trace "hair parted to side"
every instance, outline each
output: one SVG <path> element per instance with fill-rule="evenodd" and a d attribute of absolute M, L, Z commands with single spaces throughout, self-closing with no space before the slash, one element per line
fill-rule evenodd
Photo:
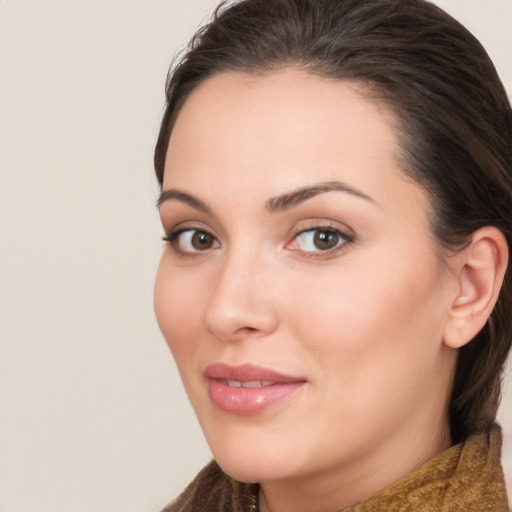
<path fill-rule="evenodd" d="M 158 180 L 162 184 L 169 137 L 178 113 L 191 92 L 208 78 L 225 71 L 240 71 L 259 74 L 293 66 L 319 76 L 357 82 L 369 96 L 383 102 L 397 115 L 404 170 L 426 190 L 433 206 L 432 231 L 440 244 L 454 250 L 466 243 L 477 229 L 490 225 L 500 228 L 512 248 L 512 112 L 504 88 L 490 59 L 480 43 L 458 22 L 439 8 L 425 0 L 243 0 L 222 3 L 210 23 L 197 32 L 183 56 L 170 71 L 166 89 L 167 103 L 155 151 L 155 167 Z M 470 343 L 460 349 L 449 408 L 453 442 L 464 440 L 468 435 L 485 429 L 494 421 L 499 403 L 502 371 L 512 340 L 512 281 L 509 267 L 498 302 L 487 325 Z"/>

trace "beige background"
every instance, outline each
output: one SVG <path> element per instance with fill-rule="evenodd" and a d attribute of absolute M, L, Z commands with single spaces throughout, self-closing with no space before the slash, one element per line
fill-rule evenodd
<path fill-rule="evenodd" d="M 152 151 L 162 109 L 164 79 L 171 57 L 208 13 L 217 0 L 0 0 L 0 512 L 91 512 L 157 512 L 172 496 L 176 495 L 210 456 L 185 398 L 170 355 L 158 331 L 152 310 L 152 283 L 162 243 L 154 204 L 157 192 L 152 173 Z M 479 36 L 493 57 L 510 92 L 512 88 L 512 0 L 445 0 L 440 2 Z M 507 432 L 507 470 L 512 476 L 512 389 L 502 407 L 502 419 Z"/>

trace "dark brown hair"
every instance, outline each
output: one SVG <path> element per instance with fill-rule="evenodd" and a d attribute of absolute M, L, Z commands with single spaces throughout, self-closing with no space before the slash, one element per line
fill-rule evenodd
<path fill-rule="evenodd" d="M 512 113 L 506 94 L 493 65 L 481 44 L 458 22 L 439 8 L 424 0 L 243 0 L 221 4 L 210 23 L 197 32 L 188 49 L 171 69 L 166 87 L 167 103 L 155 152 L 155 167 L 158 180 L 162 184 L 169 137 L 176 117 L 190 93 L 211 76 L 227 71 L 261 73 L 293 66 L 323 77 L 353 81 L 363 86 L 369 95 L 387 104 L 398 116 L 404 170 L 426 189 L 433 207 L 432 231 L 441 245 L 455 250 L 468 241 L 475 230 L 488 225 L 499 227 L 512 248 Z M 500 394 L 501 374 L 512 340 L 511 272 L 509 268 L 499 299 L 488 323 L 474 339 L 459 351 L 449 410 L 452 437 L 455 442 L 486 428 L 495 420 Z"/>

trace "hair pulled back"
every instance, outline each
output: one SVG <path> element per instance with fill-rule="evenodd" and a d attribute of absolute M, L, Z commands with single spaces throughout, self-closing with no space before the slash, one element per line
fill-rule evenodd
<path fill-rule="evenodd" d="M 431 228 L 436 241 L 455 251 L 469 241 L 473 232 L 484 226 L 493 225 L 501 230 L 512 248 L 512 113 L 508 99 L 493 64 L 481 44 L 462 25 L 436 6 L 424 0 L 243 0 L 222 3 L 210 23 L 197 32 L 186 51 L 169 72 L 166 90 L 167 103 L 155 151 L 155 171 L 161 185 L 169 138 L 180 109 L 192 91 L 210 77 L 226 71 L 240 71 L 259 74 L 287 67 L 296 67 L 316 75 L 360 84 L 369 96 L 385 103 L 398 117 L 404 171 L 423 186 L 430 198 L 433 209 Z M 474 339 L 459 351 L 449 409 L 453 442 L 464 440 L 468 435 L 485 429 L 494 422 L 499 402 L 502 370 L 512 341 L 512 281 L 509 267 L 499 299 L 488 323 Z"/>

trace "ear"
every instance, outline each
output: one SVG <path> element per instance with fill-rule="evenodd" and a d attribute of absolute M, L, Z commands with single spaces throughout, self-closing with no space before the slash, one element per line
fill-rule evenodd
<path fill-rule="evenodd" d="M 456 296 L 452 303 L 444 329 L 444 344 L 451 348 L 458 349 L 471 341 L 485 325 L 497 301 L 504 277 L 508 261 L 508 246 L 505 238 L 500 230 L 491 226 L 479 229 L 475 232 L 470 243 L 457 255 L 456 260 L 455 276 L 457 281 Z"/>

